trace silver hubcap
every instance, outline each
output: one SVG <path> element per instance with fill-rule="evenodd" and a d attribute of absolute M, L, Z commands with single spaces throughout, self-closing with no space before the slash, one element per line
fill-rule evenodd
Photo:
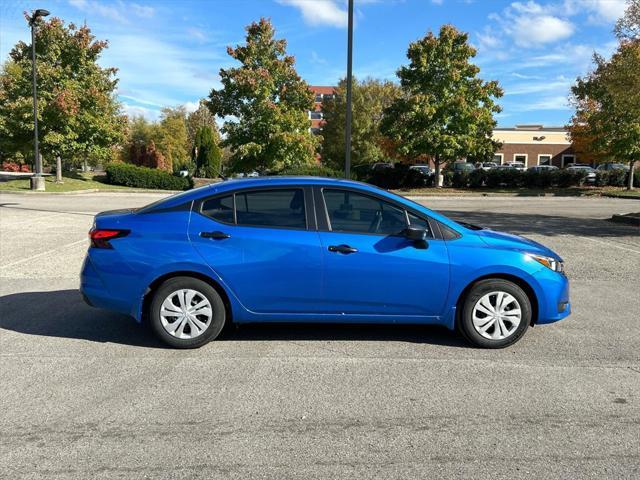
<path fill-rule="evenodd" d="M 184 339 L 192 339 L 201 335 L 210 325 L 212 321 L 212 308 L 208 299 L 198 291 L 190 289 L 182 289 L 174 292 L 167 296 L 162 304 L 160 314 L 161 323 L 166 331 L 171 335 L 177 338 Z"/>
<path fill-rule="evenodd" d="M 472 317 L 474 327 L 479 334 L 488 339 L 497 340 L 507 338 L 517 330 L 522 318 L 521 306 L 513 296 L 506 292 L 498 291 L 494 291 L 485 295 L 478 300 L 473 309 Z"/>

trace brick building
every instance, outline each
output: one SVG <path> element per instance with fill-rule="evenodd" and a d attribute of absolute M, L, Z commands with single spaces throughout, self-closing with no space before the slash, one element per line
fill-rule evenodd
<path fill-rule="evenodd" d="M 539 165 L 553 165 L 560 168 L 569 163 L 576 162 L 576 156 L 571 147 L 571 143 L 565 128 L 559 127 L 545 127 L 541 125 L 518 125 L 512 128 L 496 128 L 493 133 L 493 138 L 503 144 L 494 156 L 494 161 L 499 164 L 511 162 L 522 162 L 528 167 Z"/>
<path fill-rule="evenodd" d="M 330 98 L 335 95 L 335 87 L 331 86 L 310 86 L 309 88 L 315 94 L 314 103 L 314 108 L 308 112 L 309 118 L 311 121 L 311 131 L 314 133 L 319 133 L 323 121 L 322 104 L 323 99 Z"/>

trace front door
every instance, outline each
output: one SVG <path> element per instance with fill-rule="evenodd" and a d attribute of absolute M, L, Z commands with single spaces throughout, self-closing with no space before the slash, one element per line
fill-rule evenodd
<path fill-rule="evenodd" d="M 392 315 L 432 317 L 442 315 L 449 286 L 449 260 L 445 242 L 434 238 L 428 219 L 409 213 L 401 207 L 374 196 L 351 190 L 322 188 L 317 190 L 326 208 L 328 229 L 319 233 L 324 257 L 324 300 L 328 313 L 374 316 L 379 315 Z M 420 226 L 427 230 L 427 243 L 421 248 L 401 234 L 408 224 Z"/>
<path fill-rule="evenodd" d="M 258 313 L 294 313 L 317 312 L 321 305 L 321 277 L 322 255 L 318 234 L 315 230 L 315 220 L 308 207 L 303 189 L 288 187 L 273 189 L 253 189 L 215 196 L 195 206 L 191 216 L 189 235 L 194 246 L 208 264 L 223 280 L 248 310 Z"/>

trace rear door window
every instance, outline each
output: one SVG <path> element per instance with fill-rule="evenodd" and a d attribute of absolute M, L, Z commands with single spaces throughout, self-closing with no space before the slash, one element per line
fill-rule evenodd
<path fill-rule="evenodd" d="M 238 225 L 304 229 L 307 227 L 305 212 L 304 193 L 302 189 L 279 189 L 275 190 L 261 190 L 235 193 L 236 220 Z"/>

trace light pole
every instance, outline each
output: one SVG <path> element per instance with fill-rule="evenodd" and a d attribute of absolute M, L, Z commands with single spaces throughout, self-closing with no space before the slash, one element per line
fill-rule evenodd
<path fill-rule="evenodd" d="M 348 180 L 350 177 L 351 149 L 351 131 L 352 109 L 352 61 L 353 39 L 353 18 L 354 0 L 349 0 L 348 7 L 348 41 L 347 64 L 347 81 L 346 104 L 345 147 L 345 176 Z"/>
<path fill-rule="evenodd" d="M 31 179 L 31 189 L 45 191 L 45 185 L 44 178 L 42 175 L 42 162 L 39 154 L 38 133 L 37 104 L 36 58 L 36 50 L 35 46 L 36 38 L 35 31 L 36 27 L 36 23 L 38 19 L 49 15 L 49 11 L 42 9 L 36 9 L 28 20 L 31 29 L 32 45 L 32 74 L 34 129 L 34 158 L 35 174 Z"/>

